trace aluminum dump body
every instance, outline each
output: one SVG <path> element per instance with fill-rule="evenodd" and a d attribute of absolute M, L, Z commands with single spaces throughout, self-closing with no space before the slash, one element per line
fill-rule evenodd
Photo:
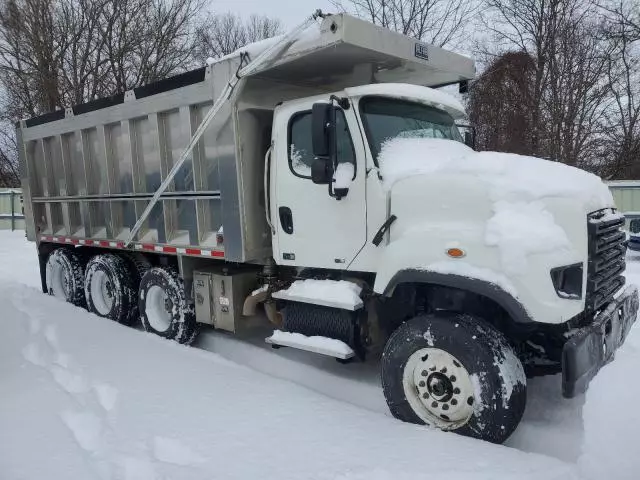
<path fill-rule="evenodd" d="M 270 256 L 271 236 L 265 218 L 263 182 L 265 154 L 270 144 L 273 110 L 279 102 L 361 84 L 399 81 L 430 86 L 451 83 L 474 77 L 472 60 L 413 40 L 341 13 L 328 17 L 278 53 L 278 57 L 255 75 L 243 79 L 198 143 L 131 242 L 130 248 L 190 255 L 210 256 L 237 262 L 260 261 Z M 132 229 L 151 198 L 182 153 L 202 119 L 246 57 L 235 54 L 203 68 L 109 97 L 19 122 L 17 130 L 28 239 L 52 241 L 124 248 Z M 245 49 L 251 58 L 265 45 L 251 45 Z"/>

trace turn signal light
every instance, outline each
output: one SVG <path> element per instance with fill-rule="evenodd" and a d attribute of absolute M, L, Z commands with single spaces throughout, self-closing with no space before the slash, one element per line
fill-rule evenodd
<path fill-rule="evenodd" d="M 453 258 L 460 258 L 465 256 L 465 254 L 464 250 L 457 248 L 451 248 L 446 250 L 447 255 Z"/>

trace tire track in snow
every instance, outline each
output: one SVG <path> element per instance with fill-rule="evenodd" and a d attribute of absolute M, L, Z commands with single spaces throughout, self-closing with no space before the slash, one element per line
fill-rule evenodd
<path fill-rule="evenodd" d="M 106 480 L 157 480 L 162 477 L 158 475 L 158 464 L 164 464 L 195 468 L 208 460 L 196 452 L 179 440 L 162 436 L 147 437 L 141 444 L 131 448 L 121 445 L 115 445 L 115 433 L 112 427 L 116 419 L 119 392 L 117 388 L 108 383 L 88 378 L 82 373 L 73 360 L 72 356 L 62 350 L 56 326 L 47 320 L 46 312 L 39 310 L 34 311 L 31 304 L 27 310 L 23 305 L 28 301 L 28 295 L 21 294 L 12 299 L 13 306 L 28 318 L 27 331 L 30 340 L 22 349 L 23 357 L 34 366 L 46 370 L 54 382 L 71 397 L 76 405 L 59 413 L 60 420 L 70 432 L 74 440 L 99 478 Z M 137 450 L 139 454 L 133 454 L 128 450 Z"/>
<path fill-rule="evenodd" d="M 23 357 L 31 364 L 47 371 L 54 382 L 71 397 L 76 405 L 59 413 L 60 419 L 69 431 L 77 445 L 87 454 L 85 458 L 100 478 L 132 480 L 139 477 L 123 475 L 113 471 L 119 468 L 118 462 L 114 462 L 108 439 L 110 431 L 108 415 L 116 406 L 118 390 L 105 382 L 89 382 L 75 366 L 71 356 L 61 350 L 56 326 L 46 321 L 46 312 L 22 307 L 27 298 L 22 292 L 12 300 L 13 306 L 28 318 L 27 331 L 30 341 L 22 349 Z M 91 408 L 91 402 L 98 404 L 98 408 Z M 155 477 L 147 476 L 146 480 L 155 480 Z M 135 473 L 139 470 L 128 468 Z M 142 465 L 145 460 L 137 462 Z"/>

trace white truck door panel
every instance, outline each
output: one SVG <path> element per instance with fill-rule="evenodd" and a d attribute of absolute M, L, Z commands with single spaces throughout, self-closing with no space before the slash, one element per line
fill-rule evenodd
<path fill-rule="evenodd" d="M 271 162 L 272 177 L 271 188 L 271 217 L 276 232 L 274 238 L 274 256 L 277 264 L 322 268 L 345 269 L 358 253 L 366 241 L 366 212 L 364 147 L 355 115 L 352 109 L 337 112 L 338 162 L 352 159 L 356 164 L 356 171 L 347 196 L 338 201 L 329 195 L 328 185 L 317 185 L 312 182 L 310 166 L 313 158 L 311 139 L 311 103 L 302 107 L 297 103 L 295 107 L 283 107 L 277 114 L 275 131 L 280 132 Z M 349 146 L 349 135 L 353 146 Z"/>

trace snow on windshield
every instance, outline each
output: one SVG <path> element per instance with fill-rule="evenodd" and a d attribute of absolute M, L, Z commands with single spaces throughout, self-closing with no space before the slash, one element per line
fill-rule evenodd
<path fill-rule="evenodd" d="M 384 144 L 394 138 L 437 138 L 455 140 L 462 142 L 462 138 L 452 116 L 443 110 L 412 101 L 383 97 L 372 96 L 363 98 L 360 102 L 360 107 L 366 133 L 374 159 L 377 159 Z"/>

